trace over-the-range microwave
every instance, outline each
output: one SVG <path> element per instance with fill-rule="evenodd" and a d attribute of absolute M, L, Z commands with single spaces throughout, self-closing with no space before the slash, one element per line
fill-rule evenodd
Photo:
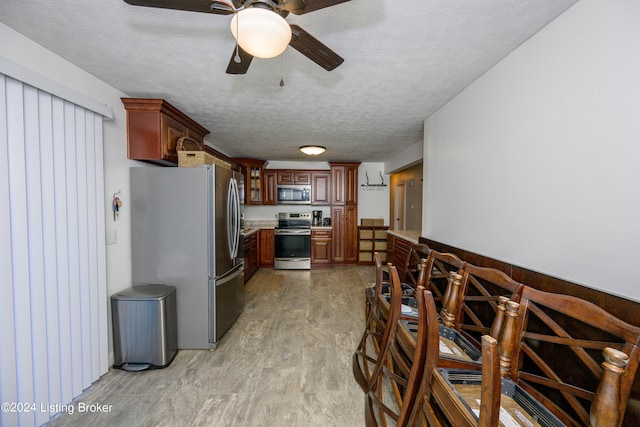
<path fill-rule="evenodd" d="M 308 185 L 277 185 L 276 198 L 277 196 L 277 204 L 311 204 L 311 187 Z"/>

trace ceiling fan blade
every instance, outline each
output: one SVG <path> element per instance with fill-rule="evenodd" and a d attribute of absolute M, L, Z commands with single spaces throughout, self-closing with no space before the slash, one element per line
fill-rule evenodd
<path fill-rule="evenodd" d="M 319 65 L 326 70 L 330 71 L 334 69 L 344 62 L 344 59 L 314 37 L 297 25 L 291 23 L 292 37 L 289 45 Z"/>
<path fill-rule="evenodd" d="M 253 58 L 254 57 L 245 51 L 240 47 L 236 45 L 235 47 L 226 71 L 227 74 L 245 74 L 247 71 Z M 235 61 L 236 53 L 236 48 L 238 49 L 237 52 L 240 59 L 239 63 Z"/>
<path fill-rule="evenodd" d="M 284 9 L 294 14 L 299 15 L 307 13 L 346 2 L 351 0 L 284 0 Z"/>
<path fill-rule="evenodd" d="M 227 15 L 228 14 L 234 14 L 234 4 L 225 0 L 123 0 L 127 3 L 131 5 L 179 10 Z"/>

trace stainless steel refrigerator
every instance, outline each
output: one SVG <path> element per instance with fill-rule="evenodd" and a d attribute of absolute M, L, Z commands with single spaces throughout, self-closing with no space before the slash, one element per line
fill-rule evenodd
<path fill-rule="evenodd" d="M 131 167 L 131 199 L 132 275 L 133 285 L 156 284 L 176 286 L 178 349 L 199 349 L 214 348 L 218 341 L 233 324 L 242 311 L 244 279 L 243 248 L 241 221 L 244 187 L 242 174 L 214 165 L 193 168 Z"/>

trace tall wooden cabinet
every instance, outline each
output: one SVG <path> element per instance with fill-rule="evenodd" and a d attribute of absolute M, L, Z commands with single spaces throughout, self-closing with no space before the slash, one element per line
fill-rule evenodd
<path fill-rule="evenodd" d="M 359 163 L 351 162 L 340 163 L 331 162 L 331 217 L 333 230 L 332 249 L 332 255 L 333 263 L 340 264 L 352 264 L 358 261 L 358 227 L 357 223 L 358 169 Z"/>
<path fill-rule="evenodd" d="M 163 99 L 135 98 L 121 98 L 126 111 L 127 123 L 128 158 L 164 166 L 177 166 L 178 160 L 176 149 L 177 140 L 182 137 L 188 137 L 197 141 L 204 145 L 204 137 L 210 132 L 184 114 L 175 107 Z"/>

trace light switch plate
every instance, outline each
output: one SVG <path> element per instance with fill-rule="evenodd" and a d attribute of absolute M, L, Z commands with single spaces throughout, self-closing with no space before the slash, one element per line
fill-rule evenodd
<path fill-rule="evenodd" d="M 106 245 L 112 245 L 117 243 L 117 230 L 110 230 L 112 231 L 107 231 L 106 236 Z"/>

